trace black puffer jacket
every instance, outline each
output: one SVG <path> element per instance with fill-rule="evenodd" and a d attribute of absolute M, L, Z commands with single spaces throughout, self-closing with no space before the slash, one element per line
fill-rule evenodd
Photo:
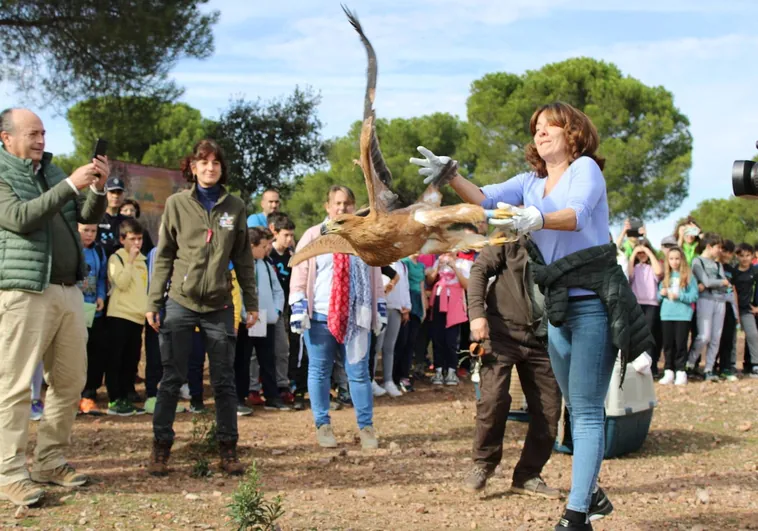
<path fill-rule="evenodd" d="M 641 354 L 654 348 L 655 344 L 641 309 L 627 279 L 617 261 L 617 246 L 611 243 L 581 250 L 566 256 L 547 266 L 536 246 L 532 244 L 529 248 L 535 280 L 544 294 L 549 321 L 554 326 L 560 326 L 565 322 L 569 301 L 568 288 L 581 288 L 595 292 L 603 303 L 608 313 L 613 344 L 621 353 L 621 378 L 622 384 L 627 364 Z"/>

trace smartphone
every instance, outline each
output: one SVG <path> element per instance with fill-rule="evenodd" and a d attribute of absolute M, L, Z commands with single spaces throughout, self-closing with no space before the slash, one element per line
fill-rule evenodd
<path fill-rule="evenodd" d="M 640 233 L 638 228 L 636 229 L 630 229 L 626 231 L 626 236 L 630 238 L 638 238 L 640 237 Z"/>
<path fill-rule="evenodd" d="M 91 159 L 95 159 L 99 156 L 105 156 L 107 151 L 108 141 L 102 138 L 98 138 L 95 144 L 92 157 Z M 94 174 L 98 177 L 100 177 L 99 173 Z"/>

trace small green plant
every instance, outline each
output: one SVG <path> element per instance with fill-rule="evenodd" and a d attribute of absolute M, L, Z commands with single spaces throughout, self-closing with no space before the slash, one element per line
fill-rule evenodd
<path fill-rule="evenodd" d="M 215 421 L 210 420 L 206 417 L 200 417 L 194 416 L 192 419 L 192 425 L 190 446 L 194 452 L 202 454 L 211 453 L 217 451 L 217 437 L 216 439 L 217 427 Z"/>
<path fill-rule="evenodd" d="M 260 476 L 255 461 L 248 468 L 245 476 L 233 494 L 231 503 L 228 507 L 230 515 L 237 526 L 238 531 L 274 531 L 279 528 L 275 523 L 284 513 L 281 496 L 276 496 L 270 501 L 265 500 L 260 484 Z"/>
<path fill-rule="evenodd" d="M 195 457 L 195 458 L 190 475 L 194 478 L 202 478 L 211 476 L 210 464 L 207 458 L 203 455 L 199 455 Z"/>

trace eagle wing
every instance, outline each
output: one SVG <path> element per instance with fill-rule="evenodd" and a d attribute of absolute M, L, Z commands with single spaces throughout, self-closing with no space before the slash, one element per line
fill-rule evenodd
<path fill-rule="evenodd" d="M 313 257 L 325 254 L 332 254 L 337 253 L 357 255 L 357 253 L 351 244 L 344 238 L 336 234 L 332 234 L 319 237 L 295 253 L 291 258 L 288 266 L 293 267 L 300 263 Z"/>

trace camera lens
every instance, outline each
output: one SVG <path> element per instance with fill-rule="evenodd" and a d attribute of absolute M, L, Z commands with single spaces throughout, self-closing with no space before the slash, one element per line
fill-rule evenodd
<path fill-rule="evenodd" d="M 743 196 L 753 196 L 758 195 L 758 165 L 753 161 L 739 160 L 734 162 L 732 173 L 733 194 L 738 197 Z"/>

